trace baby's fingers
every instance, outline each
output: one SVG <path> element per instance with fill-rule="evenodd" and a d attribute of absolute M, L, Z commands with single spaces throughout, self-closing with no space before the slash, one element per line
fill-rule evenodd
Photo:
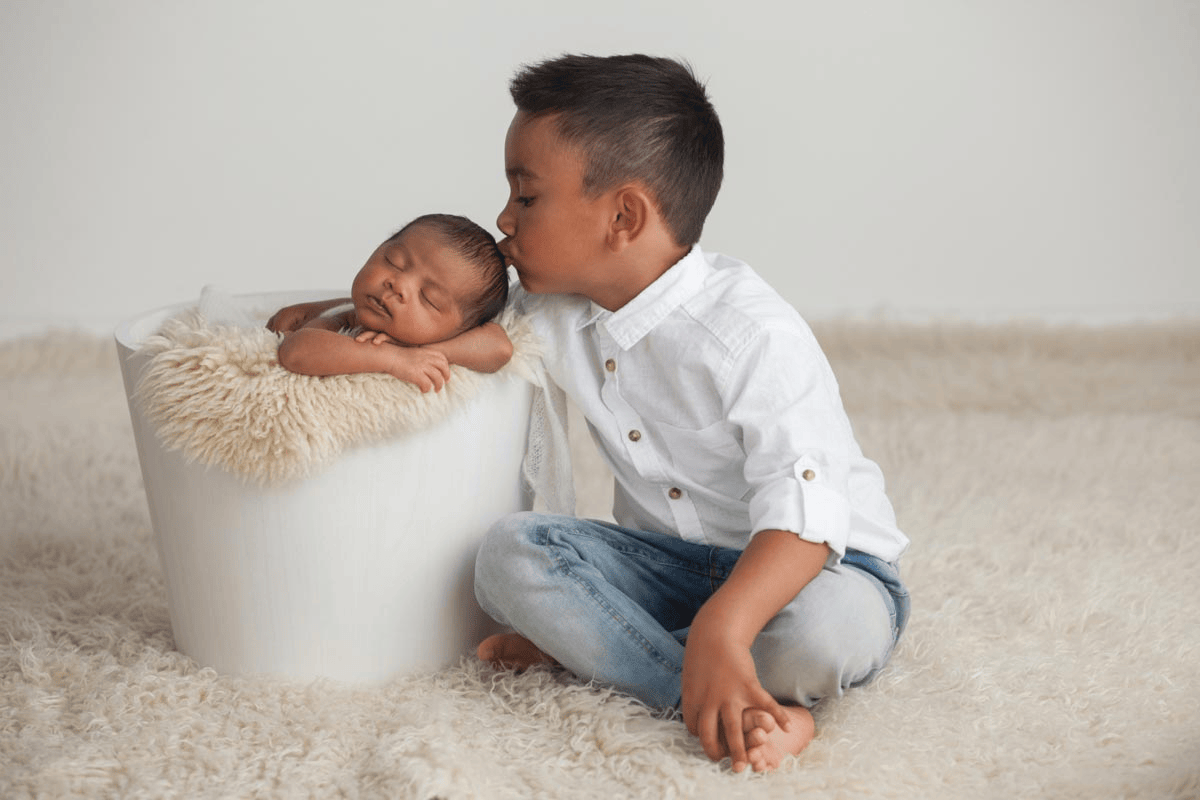
<path fill-rule="evenodd" d="M 440 391 L 448 381 L 450 377 L 449 363 L 442 363 L 436 362 L 429 365 L 426 369 L 426 375 L 431 381 L 435 391 Z"/>
<path fill-rule="evenodd" d="M 376 345 L 383 344 L 390 341 L 390 337 L 386 333 L 371 331 L 367 330 L 356 335 L 355 340 L 361 343 L 369 342 Z"/>

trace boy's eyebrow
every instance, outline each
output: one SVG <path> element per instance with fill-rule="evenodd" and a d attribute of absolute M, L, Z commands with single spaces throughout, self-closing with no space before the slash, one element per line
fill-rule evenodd
<path fill-rule="evenodd" d="M 506 168 L 506 176 L 514 178 L 531 178 L 536 177 L 526 167 L 518 165 L 516 166 Z"/>

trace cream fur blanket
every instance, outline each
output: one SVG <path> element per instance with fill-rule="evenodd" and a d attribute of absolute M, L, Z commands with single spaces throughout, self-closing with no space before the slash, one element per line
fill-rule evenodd
<path fill-rule="evenodd" d="M 188 461 L 219 468 L 265 486 L 309 476 L 335 459 L 345 448 L 430 426 L 475 397 L 489 378 L 458 366 L 451 367 L 451 378 L 441 391 L 422 393 L 416 386 L 381 374 L 336 375 L 321 378 L 291 373 L 277 363 L 276 353 L 280 337 L 261 326 L 237 326 L 211 320 L 197 308 L 166 321 L 159 332 L 143 341 L 141 351 L 151 359 L 138 387 L 138 400 L 165 448 L 180 451 Z M 537 343 L 528 323 L 507 313 L 500 321 L 514 344 L 514 356 L 499 372 L 536 382 Z"/>
<path fill-rule="evenodd" d="M 203 798 L 251 797 L 448 798 L 1197 798 L 1200 788 L 1200 324 L 1087 330 L 1013 326 L 988 328 L 818 325 L 864 450 L 882 464 L 902 527 L 914 542 L 902 565 L 914 598 L 913 619 L 891 665 L 876 682 L 817 708 L 818 737 L 803 755 L 772 776 L 736 776 L 708 761 L 678 723 L 656 718 L 625 699 L 546 670 L 519 676 L 495 672 L 470 659 L 439 673 L 398 678 L 379 689 L 280 683 L 214 674 L 175 652 L 115 353 L 109 341 L 57 333 L 0 345 L 0 797 Z M 581 513 L 604 514 L 608 483 L 597 462 L 576 458 Z"/>

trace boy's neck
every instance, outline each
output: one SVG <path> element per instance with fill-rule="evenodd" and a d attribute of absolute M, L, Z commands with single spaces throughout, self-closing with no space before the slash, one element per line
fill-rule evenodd
<path fill-rule="evenodd" d="M 606 278 L 603 285 L 595 287 L 587 293 L 588 298 L 603 308 L 615 312 L 630 302 L 685 256 L 692 249 L 687 246 L 678 246 L 673 240 L 668 243 L 647 243 L 640 247 L 631 247 L 613 258 L 611 265 L 604 270 Z"/>

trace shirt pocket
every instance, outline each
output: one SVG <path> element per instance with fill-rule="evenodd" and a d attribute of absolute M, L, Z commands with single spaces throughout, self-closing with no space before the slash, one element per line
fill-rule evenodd
<path fill-rule="evenodd" d="M 684 480 L 734 498 L 742 497 L 749 487 L 744 478 L 745 454 L 741 444 L 738 427 L 724 420 L 719 420 L 709 426 L 696 430 L 682 428 L 663 423 L 658 424 L 664 447 L 674 473 Z"/>

